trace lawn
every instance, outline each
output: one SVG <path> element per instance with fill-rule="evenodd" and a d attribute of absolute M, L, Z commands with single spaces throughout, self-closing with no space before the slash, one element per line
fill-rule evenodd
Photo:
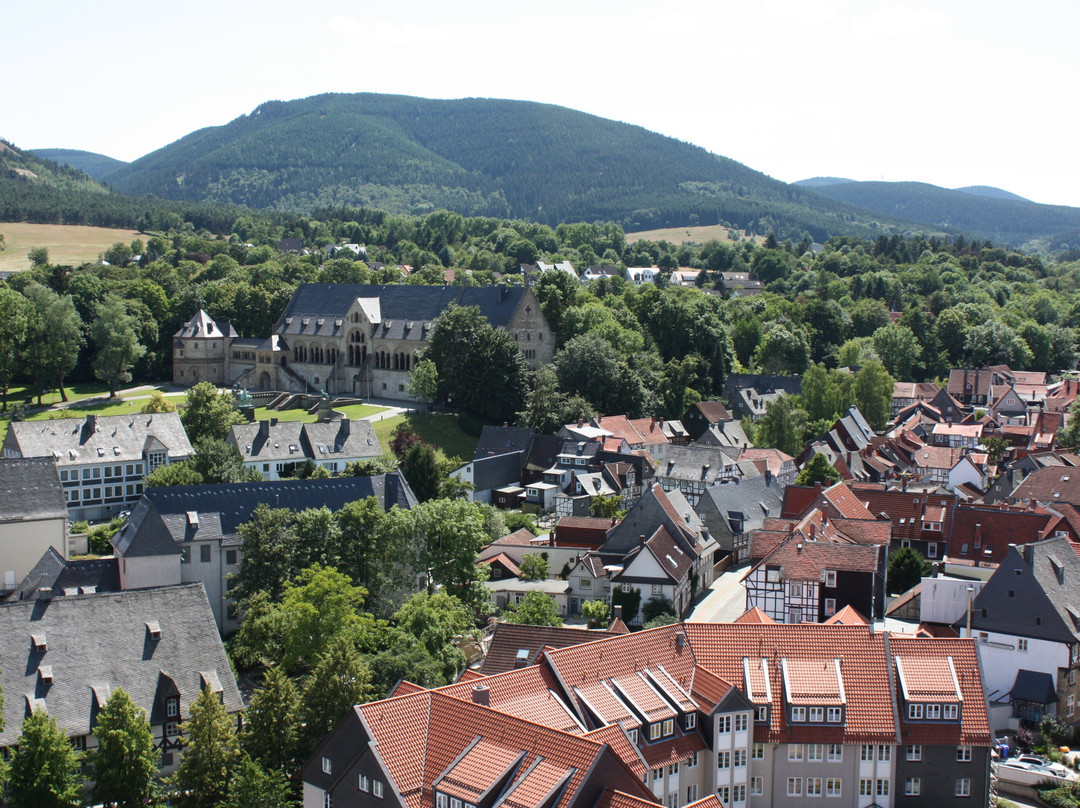
<path fill-rule="evenodd" d="M 384 450 L 388 451 L 392 433 L 400 423 L 407 421 L 411 429 L 426 442 L 434 446 L 446 457 L 456 456 L 466 460 L 472 459 L 479 439 L 464 432 L 460 427 L 458 414 L 427 415 L 416 413 L 410 413 L 373 421 L 374 430 Z"/>
<path fill-rule="evenodd" d="M 80 400 L 108 395 L 109 391 L 106 385 L 95 382 L 70 384 L 65 388 L 69 402 L 76 402 Z M 13 403 L 20 403 L 27 399 L 31 400 L 31 406 L 37 407 L 36 388 L 21 386 L 12 386 L 9 391 L 8 399 L 9 405 Z M 54 390 L 44 394 L 41 399 L 44 406 L 59 404 L 63 403 L 58 391 Z M 149 395 L 155 387 L 149 386 L 143 391 L 137 395 Z"/>
<path fill-rule="evenodd" d="M 626 233 L 626 240 L 628 244 L 632 244 L 639 240 L 659 241 L 664 240 L 674 244 L 701 244 L 714 239 L 722 242 L 737 243 L 729 238 L 729 231 L 738 234 L 741 240 L 746 240 L 745 232 L 736 228 L 731 228 L 719 225 L 710 226 L 693 226 L 661 229 L 631 233 Z M 764 237 L 756 236 L 753 241 L 759 245 L 764 242 Z"/>
<path fill-rule="evenodd" d="M 280 421 L 299 421 L 311 423 L 317 420 L 317 414 L 310 414 L 301 408 L 282 410 L 273 410 L 266 408 L 256 408 L 255 413 L 256 420 L 267 420 L 275 417 Z M 357 404 L 333 408 L 337 411 L 342 412 L 344 416 L 352 420 L 357 420 L 370 417 L 384 411 L 387 408 L 370 405 Z"/>
<path fill-rule="evenodd" d="M 0 231 L 5 237 L 5 249 L 0 252 L 0 271 L 19 271 L 29 268 L 28 253 L 34 247 L 46 247 L 49 252 L 50 263 L 56 263 L 76 265 L 97 260 L 99 255 L 116 242 L 130 243 L 137 238 L 145 242 L 148 237 L 135 231 L 85 226 L 75 226 L 13 222 L 1 222 Z"/>

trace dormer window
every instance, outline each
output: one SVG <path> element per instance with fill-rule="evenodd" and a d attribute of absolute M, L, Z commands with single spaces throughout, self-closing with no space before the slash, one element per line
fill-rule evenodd
<path fill-rule="evenodd" d="M 46 684 L 51 684 L 53 681 L 53 673 L 51 665 L 40 665 L 38 671 L 42 682 Z"/>
<path fill-rule="evenodd" d="M 149 638 L 153 640 L 159 640 L 161 637 L 161 629 L 158 621 L 150 621 L 145 624 Z"/>
<path fill-rule="evenodd" d="M 165 704 L 166 717 L 171 718 L 175 718 L 179 716 L 179 711 L 180 703 L 179 696 L 171 696 L 166 699 Z"/>
<path fill-rule="evenodd" d="M 820 707 L 809 707 L 809 721 L 812 723 L 820 723 L 824 721 L 824 708 Z"/>
<path fill-rule="evenodd" d="M 908 718 L 912 720 L 921 720 L 923 717 L 923 704 L 908 704 Z"/>
<path fill-rule="evenodd" d="M 687 730 L 693 730 L 696 726 L 696 713 L 691 712 L 691 713 L 686 714 L 684 721 L 684 728 Z"/>
<path fill-rule="evenodd" d="M 755 708 L 755 722 L 762 723 L 767 723 L 769 720 L 769 705 L 757 705 Z"/>
<path fill-rule="evenodd" d="M 45 633 L 39 634 L 32 634 L 31 637 L 33 650 L 38 653 L 45 653 L 47 650 L 47 642 Z"/>
<path fill-rule="evenodd" d="M 806 722 L 806 708 L 801 706 L 796 706 L 791 708 L 791 720 L 793 723 Z"/>
<path fill-rule="evenodd" d="M 827 710 L 827 723 L 841 723 L 843 714 L 841 707 L 829 707 Z"/>

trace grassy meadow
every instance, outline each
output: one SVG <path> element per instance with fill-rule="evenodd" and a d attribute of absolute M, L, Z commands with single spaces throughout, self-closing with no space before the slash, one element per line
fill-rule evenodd
<path fill-rule="evenodd" d="M 714 239 L 723 242 L 736 243 L 747 240 L 744 231 L 719 225 L 710 226 L 692 226 L 660 229 L 630 233 L 626 233 L 626 241 L 631 244 L 641 240 L 658 241 L 665 240 L 675 245 L 688 244 L 701 244 Z M 764 237 L 755 236 L 753 241 L 760 245 L 765 241 Z M 729 233 L 737 234 L 738 238 L 734 239 L 729 237 Z"/>
<path fill-rule="evenodd" d="M 407 422 L 410 428 L 426 442 L 437 448 L 438 453 L 446 457 L 456 456 L 466 460 L 472 459 L 479 439 L 462 431 L 457 414 L 433 414 L 409 413 L 372 421 L 374 430 L 384 451 L 388 451 L 392 434 L 400 423 Z"/>
<path fill-rule="evenodd" d="M 131 243 L 136 237 L 146 242 L 147 236 L 136 231 L 86 226 L 23 223 L 19 222 L 0 222 L 0 233 L 5 237 L 5 249 L 0 252 L 0 271 L 19 271 L 29 268 L 28 254 L 33 247 L 44 247 L 48 249 L 51 263 L 78 265 L 90 261 L 96 261 L 99 255 L 116 242 Z"/>

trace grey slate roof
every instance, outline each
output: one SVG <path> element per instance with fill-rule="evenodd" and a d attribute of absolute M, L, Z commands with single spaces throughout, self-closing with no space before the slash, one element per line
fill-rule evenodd
<path fill-rule="evenodd" d="M 31 600 L 0 604 L 0 648 L 4 649 L 5 663 L 0 670 L 0 683 L 4 696 L 4 727 L 0 735 L 0 746 L 15 744 L 32 700 L 42 699 L 48 712 L 68 735 L 80 735 L 90 732 L 99 700 L 121 686 L 148 715 L 152 724 L 163 724 L 166 695 L 179 695 L 181 719 L 188 717 L 190 704 L 199 696 L 204 673 L 215 675 L 222 688 L 225 706 L 231 713 L 241 709 L 242 703 L 202 583 L 168 587 Z M 43 681 L 38 667 L 51 666 L 52 683 Z M 161 638 L 152 639 L 147 624 L 157 622 Z M 36 650 L 31 635 L 44 640 L 45 651 Z"/>
<path fill-rule="evenodd" d="M 3 447 L 18 450 L 23 457 L 52 457 L 61 468 L 73 466 L 112 462 L 118 463 L 141 460 L 148 438 L 155 438 L 168 453 L 170 460 L 180 460 L 191 456 L 194 452 L 177 412 L 105 416 L 90 415 L 83 419 L 12 422 Z"/>
<path fill-rule="evenodd" d="M 1056 691 L 1053 679 L 1049 673 L 1019 669 L 1013 686 L 1009 694 L 1010 698 L 1041 704 L 1049 704 L 1058 702 Z"/>
<path fill-rule="evenodd" d="M 343 460 L 381 456 L 382 449 L 369 421 L 342 419 L 321 423 L 305 423 L 294 421 L 283 421 L 275 424 L 265 421 L 232 426 L 231 437 L 246 462 L 301 461 L 306 458 L 321 461 L 333 460 L 337 454 Z"/>
<path fill-rule="evenodd" d="M 489 456 L 503 454 L 511 452 L 527 452 L 535 434 L 531 429 L 520 427 L 484 425 L 474 455 L 474 459 Z"/>
<path fill-rule="evenodd" d="M 125 524 L 111 540 L 117 554 L 128 557 L 179 554 L 178 544 L 186 540 L 206 541 L 215 540 L 235 541 L 237 526 L 247 521 L 258 504 L 265 503 L 271 507 L 299 510 L 324 506 L 336 511 L 347 503 L 375 496 L 387 511 L 395 505 L 410 509 L 417 501 L 406 480 L 399 472 L 369 477 L 341 477 L 318 480 L 289 480 L 264 482 L 152 488 L 146 490 Z M 197 515 L 197 524 L 190 524 L 189 513 Z"/>
<path fill-rule="evenodd" d="M 101 558 L 72 560 L 65 559 L 55 548 L 50 547 L 10 596 L 9 600 L 21 600 L 30 598 L 117 591 L 121 590 L 118 559 L 113 556 Z"/>
<path fill-rule="evenodd" d="M 775 478 L 762 475 L 710 486 L 706 489 L 703 499 L 707 497 L 718 512 L 726 519 L 735 516 L 743 520 L 744 532 L 760 529 L 766 517 L 778 517 L 782 510 L 784 490 Z M 700 502 L 697 510 L 703 510 Z"/>
<path fill-rule="evenodd" d="M 475 458 L 471 463 L 473 467 L 473 484 L 476 491 L 483 491 L 500 488 L 520 481 L 523 458 L 522 453 L 514 451 L 503 454 Z"/>
<path fill-rule="evenodd" d="M 428 337 L 430 324 L 452 303 L 463 307 L 478 306 L 491 325 L 497 328 L 507 326 L 528 290 L 518 286 L 472 287 L 452 286 L 329 284 L 301 284 L 273 330 L 275 334 L 291 336 L 324 337 L 340 336 L 346 329 L 345 316 L 357 298 L 378 301 L 378 315 L 381 321 L 372 335 L 379 338 L 424 340 Z"/>
<path fill-rule="evenodd" d="M 229 338 L 239 336 L 231 324 L 227 322 L 215 322 L 204 310 L 200 309 L 174 334 L 174 339 L 199 338 Z"/>
<path fill-rule="evenodd" d="M 56 466 L 51 458 L 0 459 L 0 522 L 67 519 L 65 495 L 60 482 Z"/>
<path fill-rule="evenodd" d="M 696 446 L 662 445 L 651 448 L 651 453 L 658 462 L 654 472 L 655 478 L 699 482 L 712 485 L 723 475 L 729 474 L 737 464 L 736 459 L 729 450 L 726 454 L 719 446 Z"/>

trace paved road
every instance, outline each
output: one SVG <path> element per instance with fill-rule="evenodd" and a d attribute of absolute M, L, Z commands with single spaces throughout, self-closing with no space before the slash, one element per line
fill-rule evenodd
<path fill-rule="evenodd" d="M 716 579 L 710 587 L 711 591 L 696 607 L 688 618 L 688 622 L 732 622 L 744 613 L 746 596 L 742 580 L 748 568 L 743 568 L 726 572 Z"/>

